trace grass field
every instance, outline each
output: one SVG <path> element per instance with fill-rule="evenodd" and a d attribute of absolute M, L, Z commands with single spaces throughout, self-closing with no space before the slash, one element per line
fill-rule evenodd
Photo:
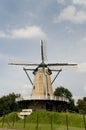
<path fill-rule="evenodd" d="M 22 127 L 21 124 L 17 124 L 15 128 L 14 126 L 14 130 L 16 127 L 17 129 L 28 130 L 67 130 L 67 127 L 65 126 L 60 125 L 62 126 L 58 125 L 56 125 L 54 124 L 51 129 L 51 125 L 47 124 L 41 124 L 37 127 L 39 128 L 37 128 L 36 124 L 26 124 L 26 127 L 24 129 L 22 124 Z M 85 130 L 85 128 L 72 127 L 68 127 L 68 130 Z"/>
<path fill-rule="evenodd" d="M 20 130 L 85 130 L 85 128 L 72 127 L 68 127 L 68 129 L 67 128 L 66 126 L 61 126 L 63 125 L 59 126 L 61 125 L 53 125 L 52 129 L 51 126 L 52 125 L 47 124 L 43 124 L 45 125 L 41 124 L 37 127 L 39 128 L 37 128 L 36 124 L 26 124 L 26 126 L 27 127 L 23 128 L 23 124 L 18 124 L 20 123 L 17 124 L 13 127 L 9 127 L 7 126 L 3 128 L 6 129 L 11 129 L 16 130 L 14 129 Z"/>
<path fill-rule="evenodd" d="M 19 119 L 16 112 L 12 113 L 11 113 L 0 118 L 0 127 L 12 129 L 33 130 L 38 130 L 36 129 L 41 130 L 86 130 L 84 125 L 83 116 L 83 115 L 78 114 L 66 113 L 50 112 L 34 112 L 29 116 L 24 119 Z"/>

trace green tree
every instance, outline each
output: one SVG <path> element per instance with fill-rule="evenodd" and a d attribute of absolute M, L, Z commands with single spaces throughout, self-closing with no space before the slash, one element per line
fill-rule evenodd
<path fill-rule="evenodd" d="M 57 87 L 54 92 L 54 95 L 57 96 L 65 97 L 69 99 L 69 103 L 65 104 L 62 103 L 56 107 L 59 107 L 57 109 L 61 108 L 60 109 L 60 112 L 62 110 L 66 111 L 67 110 L 74 111 L 75 110 L 74 99 L 72 99 L 72 94 L 68 89 L 61 86 L 59 87 Z"/>
<path fill-rule="evenodd" d="M 86 97 L 82 98 L 84 99 L 78 99 L 77 106 L 80 113 L 85 113 L 86 115 Z"/>
<path fill-rule="evenodd" d="M 83 100 L 86 101 L 86 97 L 83 97 Z"/>
<path fill-rule="evenodd" d="M 57 87 L 54 92 L 54 95 L 57 96 L 64 96 L 70 100 L 72 98 L 72 94 L 68 89 L 61 86 L 59 87 Z"/>
<path fill-rule="evenodd" d="M 20 96 L 21 95 L 17 94 L 12 93 L 6 96 L 1 97 L 0 100 L 0 115 L 1 117 L 4 113 L 5 114 L 9 113 L 13 111 L 17 111 L 19 109 L 18 106 L 18 105 L 15 101 L 16 98 Z"/>

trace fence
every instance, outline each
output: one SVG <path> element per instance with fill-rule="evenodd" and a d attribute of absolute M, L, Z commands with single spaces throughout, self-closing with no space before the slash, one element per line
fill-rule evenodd
<path fill-rule="evenodd" d="M 34 120 L 33 122 L 32 119 L 29 119 L 29 121 L 27 116 L 24 116 L 24 119 L 18 119 L 17 114 L 15 114 L 10 118 L 9 119 L 7 115 L 4 115 L 2 118 L 2 119 L 0 123 L 1 123 L 1 127 L 4 128 L 17 128 L 21 129 L 19 128 L 23 129 L 22 128 L 26 129 L 27 128 L 29 130 L 44 130 L 42 129 L 49 130 L 86 130 L 86 115 L 84 114 L 81 115 L 81 120 L 80 122 L 80 118 L 77 118 L 77 123 L 79 123 L 77 127 L 76 128 L 73 124 L 73 117 L 70 118 L 70 113 L 65 113 L 64 115 L 66 116 L 62 117 L 65 119 L 60 119 L 59 114 L 57 118 L 54 117 L 52 113 L 52 111 L 50 115 L 49 114 L 45 117 L 49 120 L 48 121 L 46 124 L 46 120 L 42 122 L 41 123 L 41 118 L 39 114 L 39 113 L 38 111 L 35 115 Z M 57 120 L 55 123 L 55 119 L 57 119 Z M 76 123 L 75 119 L 74 120 Z M 62 121 L 61 123 L 59 122 Z M 48 115 L 48 119 L 47 117 Z M 80 125 L 81 122 L 81 126 Z"/>

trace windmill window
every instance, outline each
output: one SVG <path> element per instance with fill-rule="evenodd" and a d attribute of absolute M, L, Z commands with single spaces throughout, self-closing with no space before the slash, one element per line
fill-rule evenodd
<path fill-rule="evenodd" d="M 32 88 L 35 89 L 35 86 Z"/>

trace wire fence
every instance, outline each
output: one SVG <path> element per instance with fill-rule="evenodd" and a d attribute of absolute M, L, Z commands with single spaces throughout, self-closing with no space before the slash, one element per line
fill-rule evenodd
<path fill-rule="evenodd" d="M 28 121 L 28 119 L 26 115 L 25 115 L 23 119 L 16 119 L 18 118 L 16 114 L 9 120 L 9 118 L 7 118 L 7 115 L 3 115 L 2 120 L 1 118 L 0 123 L 2 128 L 7 128 L 5 127 L 10 128 L 17 128 L 21 129 L 19 128 L 23 129 L 22 128 L 26 129 L 27 128 L 29 130 L 45 130 L 43 129 L 48 130 L 86 130 L 86 115 L 84 114 L 81 115 L 82 119 L 82 122 L 81 122 L 78 120 L 77 119 L 77 123 L 81 123 L 81 126 L 78 127 L 74 126 L 73 125 L 73 121 L 72 123 L 73 118 L 70 122 L 70 118 L 68 113 L 65 114 L 65 117 L 64 122 L 61 123 L 64 123 L 59 125 L 59 117 L 56 119 L 58 119 L 58 123 L 57 124 L 54 122 L 54 118 L 52 114 L 50 115 L 48 119 L 49 119 L 47 125 L 46 122 L 42 123 L 41 123 L 39 114 L 37 112 L 35 119 L 36 119 L 35 122 Z"/>

